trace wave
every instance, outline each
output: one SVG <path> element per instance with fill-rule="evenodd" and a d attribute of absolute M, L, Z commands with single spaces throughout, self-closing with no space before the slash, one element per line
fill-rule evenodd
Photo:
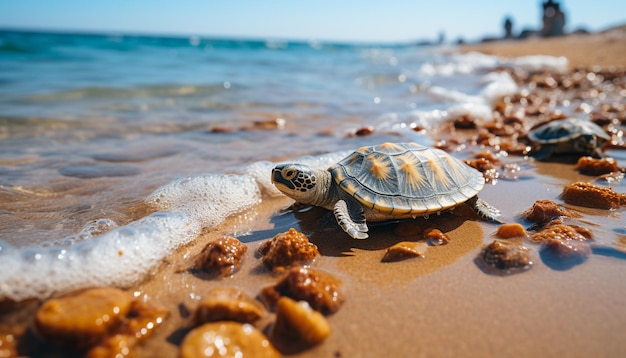
<path fill-rule="evenodd" d="M 15 301 L 20 301 L 31 298 L 44 298 L 73 290 L 97 285 L 127 287 L 139 281 L 158 265 L 177 248 L 192 241 L 205 229 L 214 228 L 230 217 L 258 205 L 263 199 L 280 195 L 270 182 L 269 174 L 274 163 L 263 161 L 235 170 L 228 174 L 204 174 L 177 179 L 156 190 L 144 200 L 147 204 L 158 211 L 126 226 L 118 227 L 104 219 L 91 223 L 75 236 L 56 240 L 59 245 L 51 247 L 16 248 L 0 241 L 0 258 L 3 268 L 0 272 L 0 301 L 8 299 Z M 346 156 L 348 152 L 342 151 L 314 157 L 303 157 L 295 160 L 315 167 L 324 168 Z M 102 227 L 113 227 L 113 229 L 99 236 L 91 236 L 94 232 L 99 233 Z"/>

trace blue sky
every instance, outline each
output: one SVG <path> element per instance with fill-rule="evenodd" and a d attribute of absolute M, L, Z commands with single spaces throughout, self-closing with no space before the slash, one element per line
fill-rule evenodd
<path fill-rule="evenodd" d="M 462 37 L 467 40 L 476 40 L 486 35 L 500 36 L 504 17 L 513 16 L 515 32 L 525 28 L 538 28 L 540 19 L 540 0 L 497 1 L 435 0 L 428 1 L 390 0 L 385 1 L 357 0 L 114 0 L 97 1 L 76 0 L 0 0 L 0 27 L 12 27 L 57 30 L 221 36 L 252 38 L 279 38 L 286 39 L 399 42 L 435 38 L 443 31 L 448 41 Z M 626 0 L 561 0 L 567 16 L 567 29 L 572 30 L 582 26 L 594 31 L 626 22 Z"/>

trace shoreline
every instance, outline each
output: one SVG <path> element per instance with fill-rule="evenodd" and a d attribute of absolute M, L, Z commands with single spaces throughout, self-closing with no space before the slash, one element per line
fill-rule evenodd
<path fill-rule="evenodd" d="M 533 55 L 544 55 L 569 58 L 569 68 L 600 66 L 599 67 L 605 69 L 614 67 L 620 69 L 626 68 L 626 26 L 599 33 L 585 34 L 573 34 L 559 37 L 547 38 L 531 38 L 520 40 L 504 40 L 475 44 L 460 45 L 456 50 L 462 53 L 475 52 L 506 58 L 512 58 Z"/>
<path fill-rule="evenodd" d="M 542 261 L 539 244 L 525 243 L 532 248 L 534 266 L 530 270 L 506 276 L 486 274 L 476 263 L 481 248 L 493 240 L 497 225 L 445 213 L 428 219 L 452 239 L 448 245 L 428 247 L 425 257 L 383 264 L 381 258 L 386 248 L 398 241 L 421 241 L 421 235 L 400 235 L 396 229 L 403 224 L 394 223 L 372 227 L 372 238 L 361 241 L 352 240 L 339 230 L 328 212 L 318 210 L 288 211 L 289 200 L 265 197 L 253 210 L 230 218 L 172 254 L 142 282 L 127 289 L 128 293 L 165 306 L 171 315 L 134 353 L 138 356 L 178 356 L 181 338 L 178 334 L 191 325 L 189 317 L 207 291 L 215 287 L 236 287 L 255 297 L 263 287 L 276 283 L 276 275 L 262 269 L 255 253 L 262 242 L 294 226 L 299 227 L 323 253 L 311 267 L 330 273 L 342 281 L 347 303 L 335 314 L 327 318 L 333 331 L 326 342 L 292 356 L 304 357 L 399 356 L 499 356 L 503 355 L 555 357 L 580 354 L 604 356 L 617 356 L 626 351 L 626 344 L 618 339 L 626 317 L 623 309 L 626 286 L 617 273 L 624 269 L 625 259 L 603 254 L 593 254 L 583 264 L 564 270 L 555 269 Z M 595 181 L 594 177 L 579 174 L 569 163 L 534 163 L 514 155 L 502 158 L 502 163 L 522 163 L 535 166 L 521 173 L 518 180 L 499 178 L 495 185 L 486 185 L 480 196 L 506 213 L 506 222 L 518 222 L 531 226 L 519 216 L 537 200 L 548 199 L 561 203 L 559 196 L 563 185 L 575 181 Z M 253 234 L 239 237 L 249 246 L 241 270 L 230 277 L 218 280 L 208 280 L 187 270 L 205 244 L 233 231 L 234 227 Z M 591 227 L 599 244 L 610 244 L 620 236 L 626 242 L 619 230 L 624 210 L 610 211 L 576 208 L 583 216 L 577 223 Z M 507 51 L 513 56 L 531 55 L 543 47 L 552 48 L 559 57 L 577 51 L 567 46 L 572 39 L 560 38 L 525 42 L 482 44 L 482 51 L 494 51 L 500 56 Z M 449 129 L 450 152 L 455 149 L 453 140 L 473 138 L 480 129 Z M 616 64 L 595 62 L 593 56 L 570 60 L 570 67 L 599 65 L 607 68 Z M 533 115 L 535 121 L 548 119 L 556 112 L 553 104 Z M 476 143 L 460 151 L 460 155 L 469 156 L 480 152 L 482 144 Z M 550 102 L 549 88 L 533 94 L 537 102 Z M 506 128 L 478 123 L 494 132 L 506 133 Z M 16 314 L 15 321 L 23 322 L 24 315 Z M 494 149 L 487 140 L 482 149 Z M 597 46 L 608 46 L 611 41 L 601 41 Z M 515 120 L 516 111 L 512 107 L 510 119 Z M 433 139 L 442 139 L 441 133 L 433 133 Z M 624 182 L 615 188 L 624 193 Z M 459 127 L 472 124 L 459 120 Z M 557 50 L 559 42 L 568 49 Z M 540 46 L 534 42 L 548 41 Z"/>

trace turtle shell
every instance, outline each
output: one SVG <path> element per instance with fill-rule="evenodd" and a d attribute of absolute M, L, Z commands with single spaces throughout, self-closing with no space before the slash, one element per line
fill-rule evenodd
<path fill-rule="evenodd" d="M 530 131 L 528 134 L 529 139 L 537 143 L 546 144 L 561 143 L 580 137 L 581 135 L 590 134 L 607 141 L 610 140 L 609 135 L 600 127 L 591 121 L 577 118 L 569 118 L 561 120 L 551 121 L 536 128 Z"/>
<path fill-rule="evenodd" d="M 392 216 L 412 215 L 433 213 L 450 208 L 464 202 L 478 193 L 484 185 L 484 179 L 481 173 L 443 151 L 412 143 L 387 143 L 376 146 L 363 147 L 329 168 L 334 179 L 340 188 L 360 202 L 365 207 Z"/>

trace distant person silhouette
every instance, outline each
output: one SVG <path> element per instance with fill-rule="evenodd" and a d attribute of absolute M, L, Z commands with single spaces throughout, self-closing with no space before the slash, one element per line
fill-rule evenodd
<path fill-rule="evenodd" d="M 511 18 L 507 16 L 504 23 L 505 39 L 509 39 L 513 38 L 512 30 L 513 26 L 513 22 Z"/>

